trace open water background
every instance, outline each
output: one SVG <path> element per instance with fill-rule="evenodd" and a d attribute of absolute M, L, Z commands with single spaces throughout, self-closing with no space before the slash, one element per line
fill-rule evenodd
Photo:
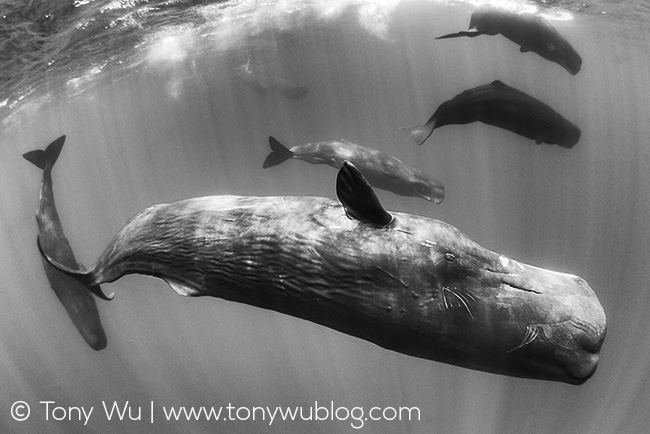
<path fill-rule="evenodd" d="M 310 406 L 332 402 L 337 406 L 418 406 L 420 421 L 367 421 L 361 431 L 384 433 L 645 433 L 650 423 L 650 314 L 650 191 L 650 57 L 649 8 L 646 1 L 508 2 L 508 7 L 540 9 L 583 56 L 583 70 L 575 76 L 498 36 L 435 41 L 435 36 L 466 29 L 476 1 L 66 1 L 22 1 L 0 0 L 0 343 L 0 431 L 16 433 L 226 432 L 329 433 L 356 432 L 347 421 L 164 422 L 160 406 Z M 438 218 L 455 226 L 486 247 L 527 263 L 583 276 L 598 295 L 608 315 L 609 328 L 596 375 L 582 386 L 503 377 L 412 358 L 295 318 L 217 299 L 177 297 L 162 280 L 132 275 L 103 287 L 117 294 L 113 302 L 98 301 L 109 346 L 96 354 L 80 338 L 48 284 L 35 243 L 36 227 L 34 216 L 42 174 L 20 154 L 46 145 L 64 133 L 68 139 L 54 171 L 56 201 L 65 230 L 79 260 L 90 266 L 127 219 L 149 205 L 212 194 L 334 196 L 334 169 L 293 160 L 263 171 L 269 134 L 288 145 L 341 138 L 390 153 L 438 178 L 446 186 L 446 200 L 439 205 L 378 191 L 385 208 Z M 571 151 L 534 142 L 482 123 L 441 128 L 420 148 L 398 128 L 425 121 L 440 103 L 465 90 L 497 79 L 547 103 L 582 128 L 581 140 Z M 309 88 L 307 94 L 258 93 L 236 77 L 235 70 L 249 61 L 263 80 Z M 95 406 L 90 422 L 45 420 L 43 400 L 62 406 Z M 142 407 L 143 421 L 107 421 L 101 410 L 102 400 Z M 10 416 L 11 404 L 20 399 L 33 406 L 30 419 L 19 423 Z M 156 409 L 154 424 L 148 419 L 152 400 Z"/>

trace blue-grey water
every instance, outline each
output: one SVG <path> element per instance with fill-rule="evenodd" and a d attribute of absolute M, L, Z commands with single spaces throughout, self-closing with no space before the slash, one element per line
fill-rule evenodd
<path fill-rule="evenodd" d="M 504 2 L 510 8 L 541 11 L 584 58 L 582 70 L 576 77 L 533 53 L 520 54 L 518 47 L 501 36 L 442 40 L 433 37 L 465 29 L 479 1 L 123 1 L 1 0 L 0 9 L 0 323 L 0 431 L 9 433 L 238 432 L 283 433 L 645 433 L 650 423 L 650 289 L 650 31 L 650 9 L 645 0 Z M 40 171 L 20 157 L 24 152 L 43 147 L 64 133 L 68 139 L 53 173 L 57 205 L 65 230 L 79 260 L 90 266 L 127 219 L 149 205 L 212 194 L 335 196 L 333 168 L 291 161 L 263 170 L 270 134 L 288 145 L 341 138 L 390 153 L 439 179 L 447 189 L 441 205 L 378 191 L 385 208 L 438 218 L 455 226 L 480 244 L 521 261 L 583 276 L 597 294 L 608 316 L 608 330 L 597 373 L 582 386 L 498 376 L 405 356 L 303 320 L 213 298 L 182 298 L 159 279 L 131 275 L 103 287 L 117 296 L 112 302 L 97 301 L 109 341 L 107 349 L 94 353 L 78 334 L 47 282 L 35 241 Z M 509 132 L 479 123 L 441 128 L 420 148 L 398 128 L 425 121 L 440 103 L 465 90 L 497 79 L 542 100 L 582 128 L 582 138 L 572 150 L 540 145 Z M 165 421 L 163 406 L 245 407 L 314 406 L 419 407 L 419 420 L 365 421 L 362 429 L 352 429 L 353 419 L 316 421 Z M 128 402 L 137 421 L 108 419 L 101 405 Z M 17 400 L 32 406 L 28 420 L 16 421 L 10 411 Z M 265 92 L 237 76 L 246 67 L 270 87 Z M 87 425 L 69 407 L 95 407 Z"/>

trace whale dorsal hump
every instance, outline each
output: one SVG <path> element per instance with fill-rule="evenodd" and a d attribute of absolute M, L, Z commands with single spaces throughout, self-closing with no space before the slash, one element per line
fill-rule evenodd
<path fill-rule="evenodd" d="M 500 88 L 507 88 L 508 86 L 504 84 L 504 83 L 499 80 L 495 80 L 489 84 L 493 87 Z"/>
<path fill-rule="evenodd" d="M 383 227 L 389 224 L 394 217 L 384 209 L 369 183 L 363 175 L 353 164 L 346 160 L 339 172 L 337 178 L 336 187 L 337 195 L 345 210 L 348 216 L 361 222 L 372 226 Z"/>

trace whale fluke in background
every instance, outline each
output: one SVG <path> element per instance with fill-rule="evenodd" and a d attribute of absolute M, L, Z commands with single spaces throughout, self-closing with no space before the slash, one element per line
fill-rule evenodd
<path fill-rule="evenodd" d="M 275 166 L 285 161 L 294 157 L 294 153 L 273 137 L 269 137 L 269 144 L 271 148 L 272 152 L 267 156 L 263 164 L 263 168 L 267 168 Z"/>
<path fill-rule="evenodd" d="M 39 242 L 59 262 L 73 268 L 82 267 L 76 260 L 69 243 L 63 231 L 54 200 L 51 172 L 54 165 L 58 158 L 65 141 L 65 135 L 52 142 L 45 150 L 36 150 L 25 153 L 23 157 L 28 161 L 43 170 L 43 180 L 41 186 L 39 204 L 36 215 L 39 232 Z M 99 287 L 85 286 L 73 278 L 61 272 L 43 260 L 44 269 L 52 289 L 60 300 L 73 323 L 90 347 L 97 351 L 105 348 L 107 344 L 107 338 L 101 322 L 98 309 L 91 292 L 101 291 Z"/>

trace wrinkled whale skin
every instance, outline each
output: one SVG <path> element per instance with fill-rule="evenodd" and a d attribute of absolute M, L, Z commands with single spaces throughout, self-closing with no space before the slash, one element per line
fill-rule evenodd
<path fill-rule="evenodd" d="M 191 296 L 212 296 L 269 309 L 314 322 L 404 354 L 500 374 L 581 384 L 595 372 L 607 322 L 602 307 L 588 284 L 579 277 L 525 265 L 481 247 L 451 225 L 429 218 L 397 212 L 387 213 L 373 196 L 355 198 L 357 176 L 346 163 L 339 173 L 337 189 L 341 203 L 325 198 L 212 196 L 153 206 L 138 214 L 120 231 L 90 271 L 67 270 L 86 283 L 110 282 L 132 272 L 164 278 L 179 294 Z"/>

